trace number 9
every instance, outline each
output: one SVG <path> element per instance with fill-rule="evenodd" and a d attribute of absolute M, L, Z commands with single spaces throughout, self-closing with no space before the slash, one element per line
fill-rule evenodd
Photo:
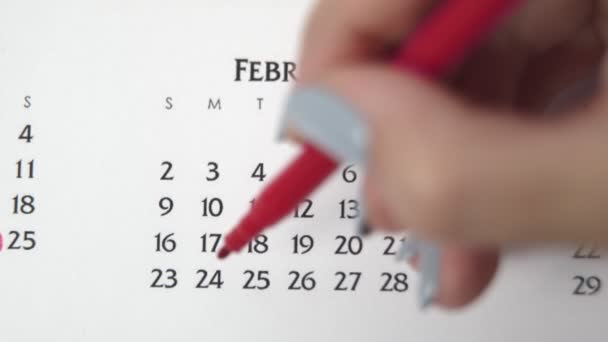
<path fill-rule="evenodd" d="M 168 197 L 164 197 L 160 199 L 159 204 L 159 208 L 164 212 L 161 212 L 161 216 L 165 216 L 169 214 L 173 209 L 174 208 L 174 204 L 172 199 Z"/>

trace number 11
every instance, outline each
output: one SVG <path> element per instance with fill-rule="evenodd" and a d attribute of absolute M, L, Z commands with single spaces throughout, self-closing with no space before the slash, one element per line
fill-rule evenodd
<path fill-rule="evenodd" d="M 17 167 L 17 177 L 18 179 L 25 178 L 33 179 L 34 177 L 34 160 L 32 160 L 26 163 L 23 162 L 23 160 L 20 160 L 16 163 Z"/>

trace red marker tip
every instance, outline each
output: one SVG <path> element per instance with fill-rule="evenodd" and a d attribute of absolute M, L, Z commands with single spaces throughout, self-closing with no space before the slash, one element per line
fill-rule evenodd
<path fill-rule="evenodd" d="M 218 256 L 219 259 L 224 259 L 231 254 L 231 251 L 225 246 L 219 251 Z"/>

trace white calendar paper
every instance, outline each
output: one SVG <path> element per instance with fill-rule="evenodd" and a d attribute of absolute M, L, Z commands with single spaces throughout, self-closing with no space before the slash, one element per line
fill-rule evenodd
<path fill-rule="evenodd" d="M 608 278 L 604 253 L 588 245 L 548 250 L 525 249 L 508 252 L 493 283 L 480 300 L 462 312 L 418 311 L 416 298 L 418 276 L 408 265 L 396 263 L 394 255 L 403 236 L 376 234 L 363 240 L 356 237 L 352 212 L 363 173 L 358 166 L 345 165 L 291 217 L 256 240 L 241 253 L 220 263 L 213 252 L 220 238 L 248 208 L 255 195 L 295 154 L 298 147 L 276 141 L 283 98 L 293 82 L 289 76 L 296 58 L 300 31 L 313 2 L 296 0 L 48 1 L 5 0 L 0 5 L 0 232 L 3 243 L 0 252 L 0 340 L 5 341 L 401 341 L 605 341 L 608 301 L 602 285 Z"/>

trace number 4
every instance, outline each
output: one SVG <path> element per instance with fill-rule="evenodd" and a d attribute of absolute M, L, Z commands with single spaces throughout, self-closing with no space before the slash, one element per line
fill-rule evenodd
<path fill-rule="evenodd" d="M 256 167 L 252 174 L 251 173 L 251 178 L 258 178 L 260 182 L 264 181 L 267 175 L 264 172 L 264 163 L 259 163 Z"/>
<path fill-rule="evenodd" d="M 221 270 L 217 270 L 211 273 L 207 271 L 208 270 L 200 269 L 196 273 L 201 275 L 198 283 L 197 284 L 196 288 L 202 289 L 206 289 L 211 287 L 215 287 L 221 289 L 224 283 L 222 279 Z M 209 273 L 213 274 L 208 278 Z"/>
<path fill-rule="evenodd" d="M 32 128 L 30 124 L 29 124 L 25 126 L 18 138 L 20 140 L 25 140 L 27 144 L 28 143 L 31 143 L 34 137 L 32 134 Z"/>

